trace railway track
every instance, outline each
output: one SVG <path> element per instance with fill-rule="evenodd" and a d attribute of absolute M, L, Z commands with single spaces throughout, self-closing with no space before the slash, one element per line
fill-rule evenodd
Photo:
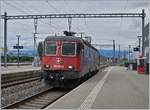
<path fill-rule="evenodd" d="M 19 109 L 41 109 L 45 107 L 53 102 L 68 92 L 68 89 L 67 91 L 58 89 L 48 89 L 47 87 L 46 91 L 42 92 L 39 93 L 39 92 L 33 95 L 28 96 L 28 98 L 23 98 L 14 103 L 13 101 L 9 105 L 9 103 L 3 106 L 2 108 L 6 109 L 10 109 L 14 108 Z M 17 85 L 29 83 L 33 81 L 40 80 L 40 77 L 36 77 L 38 76 L 31 78 L 22 80 L 14 81 L 7 83 L 2 83 L 2 90 L 8 87 L 12 88 L 14 86 L 18 87 Z M 108 66 L 106 64 L 105 66 L 101 66 L 100 69 L 101 70 L 106 67 Z M 12 90 L 11 93 L 14 93 L 15 88 L 14 90 L 10 89 Z M 85 81 L 81 82 L 82 83 Z"/>
<path fill-rule="evenodd" d="M 1 86 L 2 90 L 4 88 L 15 86 L 21 84 L 28 83 L 33 81 L 40 80 L 40 77 L 37 76 L 32 78 L 22 80 L 14 81 L 6 83 L 3 83 Z"/>
<path fill-rule="evenodd" d="M 40 71 L 36 71 L 38 70 L 34 71 L 22 72 L 17 73 L 3 74 L 1 76 L 1 84 L 12 83 L 12 82 L 24 80 L 32 78 L 39 77 L 40 75 Z"/>
<path fill-rule="evenodd" d="M 44 108 L 58 99 L 70 91 L 70 90 L 61 89 L 57 89 L 51 88 L 47 90 L 32 96 L 23 100 L 7 106 L 3 107 L 3 109 L 42 109 Z"/>

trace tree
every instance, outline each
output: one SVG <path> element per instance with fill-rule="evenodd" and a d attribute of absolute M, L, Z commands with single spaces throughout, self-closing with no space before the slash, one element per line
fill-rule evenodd
<path fill-rule="evenodd" d="M 42 57 L 43 49 L 43 42 L 39 42 L 38 47 L 38 52 L 40 59 Z"/>

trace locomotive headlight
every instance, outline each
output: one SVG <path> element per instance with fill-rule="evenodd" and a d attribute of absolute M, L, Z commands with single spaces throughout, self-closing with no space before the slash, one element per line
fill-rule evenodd
<path fill-rule="evenodd" d="M 68 66 L 69 69 L 73 69 L 73 66 Z"/>
<path fill-rule="evenodd" d="M 49 65 L 45 65 L 46 68 L 49 68 Z"/>

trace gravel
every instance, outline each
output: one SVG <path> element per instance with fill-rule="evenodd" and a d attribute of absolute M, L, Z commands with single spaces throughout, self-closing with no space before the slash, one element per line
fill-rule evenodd
<path fill-rule="evenodd" d="M 42 81 L 37 80 L 37 81 L 28 82 L 28 83 L 18 85 L 2 89 L 1 100 L 1 106 L 3 107 L 14 103 L 20 101 L 33 95 L 49 89 L 49 87 L 45 86 L 44 83 L 40 82 Z"/>
<path fill-rule="evenodd" d="M 18 90 L 22 90 L 30 88 L 41 84 L 41 82 L 37 80 L 35 81 L 33 81 L 29 83 L 25 83 L 13 86 L 5 88 L 2 89 L 2 94 L 7 94 L 5 95 L 12 93 L 18 92 Z"/>

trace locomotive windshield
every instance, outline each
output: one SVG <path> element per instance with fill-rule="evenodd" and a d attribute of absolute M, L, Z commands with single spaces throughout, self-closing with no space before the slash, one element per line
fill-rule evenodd
<path fill-rule="evenodd" d="M 46 54 L 56 54 L 56 47 L 57 47 L 55 42 L 48 42 L 46 45 Z"/>
<path fill-rule="evenodd" d="M 62 54 L 65 55 L 75 55 L 75 43 L 63 43 L 62 50 Z"/>

